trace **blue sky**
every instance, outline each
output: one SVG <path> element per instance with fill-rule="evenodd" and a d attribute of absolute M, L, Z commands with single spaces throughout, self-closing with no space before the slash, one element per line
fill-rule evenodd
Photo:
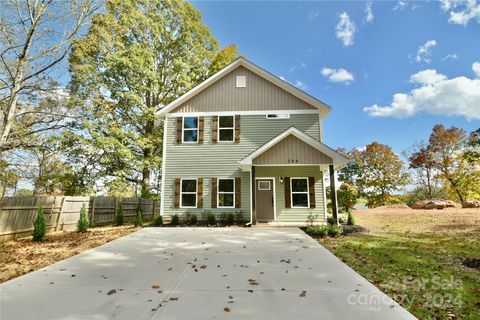
<path fill-rule="evenodd" d="M 352 1 L 302 2 L 217 2 L 193 1 L 193 5 L 202 12 L 204 21 L 222 46 L 235 42 L 241 54 L 262 67 L 294 84 L 331 106 L 332 112 L 325 122 L 325 142 L 333 147 L 362 147 L 373 141 L 390 144 L 398 154 L 418 140 L 427 140 L 433 125 L 439 123 L 449 126 L 456 126 L 472 131 L 480 126 L 480 4 L 474 0 L 467 2 L 445 0 L 441 2 Z"/>

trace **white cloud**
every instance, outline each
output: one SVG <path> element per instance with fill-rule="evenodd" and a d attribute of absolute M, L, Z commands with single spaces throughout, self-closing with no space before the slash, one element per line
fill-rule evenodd
<path fill-rule="evenodd" d="M 328 77 L 329 82 L 344 82 L 349 85 L 350 81 L 354 81 L 354 77 L 352 73 L 351 73 L 345 69 L 342 68 L 338 69 L 334 69 L 325 67 L 321 70 L 321 74 L 326 77 Z"/>
<path fill-rule="evenodd" d="M 480 78 L 480 61 L 479 61 L 472 63 L 472 69 L 474 72 L 477 78 Z"/>
<path fill-rule="evenodd" d="M 444 75 L 436 73 L 438 72 L 434 69 L 428 69 L 419 72 L 411 76 L 409 81 L 412 83 L 419 84 L 425 84 L 432 85 L 439 82 L 447 79 L 448 78 Z"/>
<path fill-rule="evenodd" d="M 416 58 L 415 58 L 417 62 L 421 62 L 430 63 L 431 61 L 431 54 L 430 49 L 435 46 L 437 45 L 437 44 L 436 40 L 428 40 L 424 45 L 420 46 L 417 52 Z"/>
<path fill-rule="evenodd" d="M 280 79 L 298 88 L 302 90 L 306 90 L 308 87 L 305 83 L 299 80 L 296 80 L 295 84 L 289 81 L 285 78 L 283 76 L 279 76 Z"/>
<path fill-rule="evenodd" d="M 452 53 L 454 54 L 449 54 L 442 59 L 442 61 L 450 60 L 454 60 L 458 59 L 458 54 L 456 53 Z"/>
<path fill-rule="evenodd" d="M 367 23 L 373 22 L 374 16 L 372 9 L 372 2 L 367 2 L 365 8 L 365 18 L 364 18 Z"/>
<path fill-rule="evenodd" d="M 419 112 L 424 111 L 435 115 L 456 116 L 462 116 L 470 120 L 476 120 L 480 119 L 480 79 L 470 79 L 464 76 L 448 79 L 445 75 L 439 74 L 436 70 L 431 69 L 418 72 L 410 77 L 410 82 L 420 85 L 407 93 L 398 93 L 393 96 L 392 103 L 387 106 L 380 106 L 375 104 L 370 107 L 365 107 L 363 110 L 374 117 L 383 117 L 406 118 L 413 116 Z M 476 65 L 475 62 L 472 67 L 474 69 Z"/>
<path fill-rule="evenodd" d="M 403 10 L 407 4 L 405 1 L 400 1 L 402 0 L 398 1 L 396 5 L 392 10 L 395 11 L 399 10 Z"/>
<path fill-rule="evenodd" d="M 336 30 L 335 34 L 338 39 L 340 39 L 345 47 L 348 46 L 352 45 L 354 42 L 354 35 L 356 31 L 356 27 L 354 23 L 346 12 L 343 12 L 339 17 L 339 21 L 335 29 Z"/>
<path fill-rule="evenodd" d="M 308 68 L 307 64 L 305 62 L 301 62 L 301 63 L 297 65 L 293 65 L 293 66 L 289 68 L 289 72 L 292 72 L 296 70 L 301 68 L 302 69 L 307 70 Z"/>
<path fill-rule="evenodd" d="M 475 20 L 480 24 L 480 3 L 477 2 L 477 0 L 441 0 L 441 6 L 442 10 L 449 13 L 449 23 L 456 24 L 467 25 L 471 20 Z"/>
<path fill-rule="evenodd" d="M 300 80 L 296 80 L 296 81 L 293 85 L 298 88 L 302 90 L 306 90 L 307 89 L 307 85 L 301 81 Z"/>

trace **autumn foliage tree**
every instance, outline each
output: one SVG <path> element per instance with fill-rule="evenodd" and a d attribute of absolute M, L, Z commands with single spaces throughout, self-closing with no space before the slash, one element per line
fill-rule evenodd
<path fill-rule="evenodd" d="M 357 202 L 359 195 L 357 188 L 347 182 L 343 182 L 338 191 L 337 192 L 337 198 L 339 207 L 342 208 L 348 213 L 351 211 Z"/>
<path fill-rule="evenodd" d="M 361 183 L 366 195 L 368 201 L 367 206 L 372 207 L 388 204 L 394 192 L 398 191 L 409 182 L 409 177 L 404 168 L 404 164 L 397 154 L 392 151 L 391 147 L 375 142 L 368 145 L 361 155 L 362 162 L 361 170 Z"/>
<path fill-rule="evenodd" d="M 420 143 L 419 145 L 415 145 L 412 153 L 408 157 L 409 163 L 409 167 L 416 172 L 417 183 L 426 190 L 427 196 L 430 200 L 435 197 L 437 184 L 436 182 L 435 165 L 436 164 L 433 152 L 429 146 Z"/>
<path fill-rule="evenodd" d="M 479 196 L 480 191 L 480 170 L 478 170 L 478 164 L 465 155 L 469 150 L 466 148 L 470 142 L 467 139 L 465 131 L 463 129 L 455 127 L 446 128 L 442 125 L 435 125 L 432 130 L 429 140 L 429 147 L 432 153 L 435 167 L 438 171 L 440 176 L 445 182 L 450 198 L 461 202 L 465 201 L 469 198 L 473 198 Z"/>

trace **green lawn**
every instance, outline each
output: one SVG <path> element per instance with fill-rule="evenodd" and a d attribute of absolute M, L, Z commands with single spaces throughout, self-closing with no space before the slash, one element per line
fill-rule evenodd
<path fill-rule="evenodd" d="M 480 270 L 467 267 L 462 264 L 465 258 L 480 259 L 480 210 L 475 209 L 463 212 L 458 209 L 443 211 L 420 211 L 400 209 L 377 210 L 356 212 L 357 223 L 369 229 L 368 233 L 354 234 L 337 238 L 327 238 L 319 240 L 322 244 L 355 270 L 394 299 L 420 319 L 479 319 L 480 309 Z"/>

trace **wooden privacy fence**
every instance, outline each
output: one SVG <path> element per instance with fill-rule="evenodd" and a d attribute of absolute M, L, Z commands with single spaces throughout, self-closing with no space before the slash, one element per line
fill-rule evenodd
<path fill-rule="evenodd" d="M 125 221 L 131 221 L 135 218 L 137 205 L 141 206 L 144 219 L 152 219 L 154 215 L 158 215 L 160 210 L 159 202 L 151 200 L 139 198 L 122 198 L 101 196 L 93 197 L 59 196 L 39 196 L 35 197 L 7 197 L 0 201 L 0 243 L 8 240 L 31 235 L 33 228 L 33 222 L 36 217 L 38 207 L 43 206 L 47 223 L 47 232 L 66 230 L 75 230 L 80 214 L 80 209 L 84 203 L 88 211 L 89 221 L 95 225 L 109 224 L 114 222 L 117 208 L 121 204 L 123 207 Z"/>

